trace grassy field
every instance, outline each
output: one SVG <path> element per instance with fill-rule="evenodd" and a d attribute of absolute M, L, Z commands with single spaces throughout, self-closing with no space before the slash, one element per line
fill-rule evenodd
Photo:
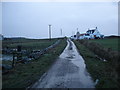
<path fill-rule="evenodd" d="M 96 84 L 96 88 L 119 88 L 119 84 L 118 82 L 114 76 L 115 75 L 118 73 L 114 72 L 113 66 L 112 68 L 109 62 L 105 62 L 97 58 L 93 52 L 92 52 L 87 48 L 81 44 L 80 43 L 79 41 L 74 41 L 77 47 L 79 52 L 83 57 L 85 59 L 86 67 L 88 71 L 95 82 L 98 78 L 98 83 Z M 92 41 L 96 41 L 98 40 L 94 40 Z"/>
<path fill-rule="evenodd" d="M 22 47 L 22 49 L 28 50 L 32 50 L 43 49 L 53 44 L 54 42 L 55 44 L 55 41 L 59 40 L 57 39 L 52 39 L 51 41 L 47 39 L 14 39 L 16 40 L 12 39 L 14 40 L 3 40 L 2 45 L 2 47 L 3 49 L 7 47 L 11 49 L 15 48 L 13 49 L 17 48 L 18 45 L 21 45 Z"/>
<path fill-rule="evenodd" d="M 37 60 L 30 61 L 30 63 L 24 64 L 17 64 L 15 68 L 11 70 L 10 71 L 9 73 L 2 76 L 2 80 L 3 80 L 2 84 L 3 88 L 25 88 L 33 84 L 39 79 L 42 74 L 43 76 L 43 73 L 45 73 L 55 61 L 57 57 L 61 54 L 65 47 L 67 43 L 66 44 L 66 39 L 63 39 L 58 46 L 54 48 L 45 54 L 40 58 Z M 50 44 L 50 42 L 46 40 L 42 40 L 47 43 L 49 42 Z"/>
<path fill-rule="evenodd" d="M 90 41 L 98 43 L 102 45 L 106 48 L 110 48 L 115 51 L 120 51 L 120 47 L 119 49 L 120 43 L 119 44 L 120 38 L 105 38 L 103 39 L 98 39 L 90 40 Z"/>

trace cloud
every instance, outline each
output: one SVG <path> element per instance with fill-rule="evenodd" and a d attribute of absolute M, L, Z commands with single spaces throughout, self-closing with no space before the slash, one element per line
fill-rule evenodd
<path fill-rule="evenodd" d="M 86 31 L 88 27 L 89 28 L 93 28 L 97 26 L 101 33 L 107 35 L 114 34 L 118 34 L 118 11 L 117 9 L 118 7 L 116 2 L 84 2 L 74 3 L 76 2 L 68 3 L 70 2 L 55 3 L 49 2 L 49 3 L 21 2 L 4 2 L 2 8 L 3 6 L 3 34 L 6 36 L 21 36 L 39 38 L 47 38 L 48 36 L 48 25 L 51 24 L 52 24 L 52 37 L 56 37 L 60 36 L 60 31 L 61 27 L 63 30 L 63 34 L 69 36 L 73 35 L 72 34 L 72 32 L 76 32 L 76 28 L 79 28 L 79 30 L 81 33 Z"/>

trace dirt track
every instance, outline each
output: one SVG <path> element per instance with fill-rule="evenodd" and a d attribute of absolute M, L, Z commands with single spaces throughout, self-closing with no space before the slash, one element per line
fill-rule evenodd
<path fill-rule="evenodd" d="M 32 88 L 94 88 L 94 83 L 91 78 L 89 74 L 86 69 L 86 66 L 85 66 L 83 58 L 79 54 L 77 51 L 76 47 L 72 41 L 68 40 L 68 44 L 64 51 L 63 52 L 59 57 L 57 61 L 54 64 L 40 79 L 40 80 L 33 85 Z"/>

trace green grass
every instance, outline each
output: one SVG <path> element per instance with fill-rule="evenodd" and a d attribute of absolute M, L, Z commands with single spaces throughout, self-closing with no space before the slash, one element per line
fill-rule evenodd
<path fill-rule="evenodd" d="M 43 40 L 45 39 L 26 39 L 20 40 L 22 39 L 19 39 L 15 40 L 3 40 L 2 44 L 3 48 L 6 48 L 7 47 L 11 49 L 12 48 L 17 48 L 18 45 L 21 45 L 22 47 L 22 49 L 29 50 L 33 50 L 34 48 L 34 50 L 46 48 L 47 47 L 54 43 L 55 43 L 55 41 L 59 40 L 57 39 L 52 39 L 51 41 L 47 39 Z"/>
<path fill-rule="evenodd" d="M 2 44 L 3 48 L 6 48 L 7 47 L 11 49 L 12 48 L 17 48 L 18 45 L 21 45 L 22 47 L 22 49 L 28 50 L 32 50 L 35 49 L 33 50 L 41 49 L 45 48 L 53 44 L 54 42 L 55 44 L 55 41 L 59 40 L 57 39 L 52 39 L 51 41 L 47 39 L 43 40 L 45 39 L 19 39 L 15 40 L 3 40 Z"/>
<path fill-rule="evenodd" d="M 98 88 L 118 88 L 118 86 L 119 86 L 117 81 L 115 77 L 113 76 L 118 73 L 114 72 L 113 66 L 112 68 L 109 62 L 105 62 L 97 58 L 93 52 L 92 52 L 84 46 L 83 45 L 78 42 L 80 41 L 74 41 L 77 47 L 79 52 L 83 57 L 85 61 L 86 65 L 86 67 L 87 69 L 94 81 L 96 81 L 97 78 L 99 80 L 95 87 Z"/>
<path fill-rule="evenodd" d="M 63 40 L 61 40 L 60 44 L 56 47 L 51 50 L 45 54 L 40 58 L 38 60 L 34 60 L 27 64 L 17 64 L 15 68 L 9 71 L 11 72 L 7 73 L 9 74 L 3 75 L 2 79 L 3 79 L 2 85 L 3 83 L 3 88 L 25 88 L 35 83 L 41 76 L 41 74 L 42 76 L 44 72 L 45 73 L 55 61 L 62 52 L 64 49 L 66 45 L 67 44 L 65 39 Z"/>
<path fill-rule="evenodd" d="M 106 48 L 110 48 L 115 51 L 120 51 L 120 48 L 117 47 L 120 46 L 119 39 L 120 41 L 120 38 L 105 38 L 103 39 L 98 39 L 90 40 L 90 41 L 98 43 L 102 45 Z"/>
<path fill-rule="evenodd" d="M 4 60 L 3 59 L 2 64 L 12 65 L 12 61 L 8 60 L 10 61 L 6 60 Z"/>

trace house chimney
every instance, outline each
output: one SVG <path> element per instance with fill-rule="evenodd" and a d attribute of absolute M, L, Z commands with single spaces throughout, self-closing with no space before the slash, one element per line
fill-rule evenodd
<path fill-rule="evenodd" d="M 78 29 L 77 27 L 77 31 L 78 33 Z"/>

